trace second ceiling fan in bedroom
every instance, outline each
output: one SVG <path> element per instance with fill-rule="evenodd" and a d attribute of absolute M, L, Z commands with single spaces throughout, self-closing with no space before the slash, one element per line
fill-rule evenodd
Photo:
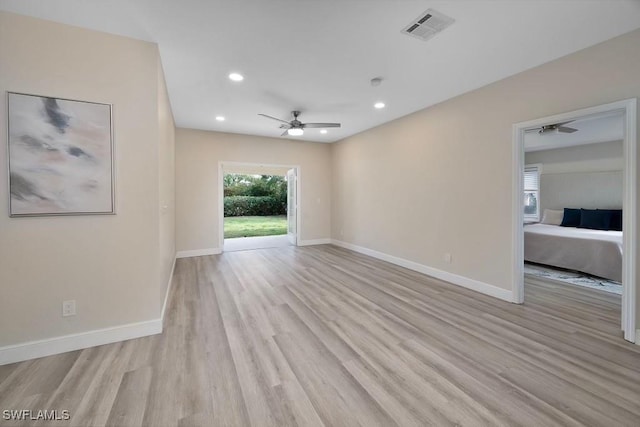
<path fill-rule="evenodd" d="M 527 129 L 526 132 L 536 132 L 542 135 L 550 133 L 572 133 L 578 131 L 578 129 L 572 128 L 564 125 L 568 124 L 574 121 L 572 120 L 570 121 L 560 123 L 545 125 L 535 128 L 531 129 Z"/>
<path fill-rule="evenodd" d="M 311 128 L 337 128 L 341 127 L 341 123 L 304 123 L 298 120 L 298 116 L 300 115 L 300 111 L 292 111 L 293 120 L 289 121 L 284 120 L 271 116 L 264 114 L 257 114 L 259 115 L 276 121 L 281 122 L 280 128 L 285 129 L 281 136 L 289 135 L 292 136 L 300 136 L 304 134 L 304 129 Z"/>

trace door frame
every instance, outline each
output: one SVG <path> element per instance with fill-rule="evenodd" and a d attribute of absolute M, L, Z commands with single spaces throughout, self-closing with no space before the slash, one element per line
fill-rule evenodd
<path fill-rule="evenodd" d="M 636 231 L 636 223 L 637 209 L 636 198 L 637 186 L 636 182 L 637 170 L 637 135 L 636 130 L 637 112 L 637 98 L 633 98 L 513 124 L 513 144 L 512 171 L 513 175 L 512 196 L 512 239 L 514 250 L 513 263 L 513 302 L 520 304 L 524 303 L 524 252 L 523 207 L 524 140 L 525 130 L 552 123 L 562 122 L 610 112 L 619 112 L 624 114 L 624 137 L 623 142 L 624 152 L 623 181 L 623 238 L 622 285 L 621 328 L 624 333 L 624 339 L 631 342 L 636 342 Z"/>
<path fill-rule="evenodd" d="M 297 185 L 298 179 L 297 172 L 297 168 L 292 168 L 287 171 L 286 177 L 287 183 L 287 237 L 292 244 L 297 245 L 298 237 L 298 217 L 297 213 L 299 202 L 298 203 Z M 291 194 L 294 194 L 293 200 L 294 204 L 295 221 L 290 220 L 291 203 L 292 199 Z M 292 240 L 292 233 L 290 233 L 291 227 L 291 222 L 295 222 L 295 232 Z M 294 184 L 292 192 L 291 182 L 291 178 L 293 180 Z"/>
<path fill-rule="evenodd" d="M 218 161 L 218 196 L 217 194 L 219 222 L 218 223 L 219 245 L 220 251 L 224 252 L 224 167 L 227 166 L 256 167 L 257 170 L 261 167 L 289 169 L 295 169 L 297 178 L 296 181 L 296 195 L 297 199 L 296 214 L 296 239 L 295 246 L 299 246 L 301 241 L 300 234 L 302 221 L 300 197 L 301 193 L 301 168 L 299 165 L 277 164 L 247 162 L 227 161 Z"/>

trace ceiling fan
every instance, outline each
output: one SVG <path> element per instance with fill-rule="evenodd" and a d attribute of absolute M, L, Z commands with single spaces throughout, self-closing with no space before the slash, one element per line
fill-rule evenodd
<path fill-rule="evenodd" d="M 258 114 L 261 116 L 274 120 L 281 122 L 280 128 L 285 130 L 281 136 L 289 135 L 292 136 L 300 136 L 304 134 L 304 129 L 309 128 L 337 128 L 341 127 L 341 123 L 303 123 L 297 119 L 300 114 L 300 111 L 292 111 L 293 120 L 289 121 L 284 120 L 280 119 L 264 114 Z"/>
<path fill-rule="evenodd" d="M 578 129 L 572 128 L 564 125 L 568 124 L 574 121 L 573 120 L 565 122 L 560 123 L 545 125 L 539 127 L 531 129 L 527 129 L 526 132 L 537 132 L 540 134 L 544 134 L 556 131 L 560 133 L 572 133 L 578 131 Z"/>

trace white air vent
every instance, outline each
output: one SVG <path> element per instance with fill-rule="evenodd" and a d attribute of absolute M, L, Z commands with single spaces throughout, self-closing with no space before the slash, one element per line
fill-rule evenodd
<path fill-rule="evenodd" d="M 456 20 L 432 9 L 428 9 L 401 31 L 403 33 L 417 38 L 421 40 L 425 41 L 432 37 L 452 24 Z"/>

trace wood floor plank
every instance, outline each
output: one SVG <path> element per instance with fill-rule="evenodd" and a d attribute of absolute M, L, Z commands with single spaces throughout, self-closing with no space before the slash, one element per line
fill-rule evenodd
<path fill-rule="evenodd" d="M 18 364 L 11 365 L 14 371 L 6 377 L 4 381 L 0 384 L 0 408 L 14 409 L 16 404 L 23 398 L 36 394 L 47 397 L 56 391 L 72 369 L 82 352 L 76 351 L 52 356 L 35 361 L 29 361 Z M 21 409 L 31 409 L 29 408 L 18 408 Z"/>
<path fill-rule="evenodd" d="M 225 276 L 221 277 L 215 286 L 215 290 L 229 342 L 249 418 L 252 425 L 278 426 L 286 424 L 287 419 L 282 407 L 277 405 L 269 383 L 269 374 L 261 369 L 264 365 L 263 355 L 258 354 L 249 337 L 248 325 L 244 324 L 230 289 L 237 282 L 237 278 L 232 271 L 227 271 Z"/>
<path fill-rule="evenodd" d="M 68 410 L 72 413 L 77 413 L 77 410 L 81 403 L 83 398 L 88 392 L 95 377 L 96 372 L 98 372 L 108 354 L 108 347 L 100 346 L 82 350 L 60 384 L 46 401 L 45 408 L 59 408 Z"/>
<path fill-rule="evenodd" d="M 229 426 L 249 425 L 249 420 L 231 350 L 213 284 L 210 279 L 200 283 L 201 308 L 203 320 L 202 325 L 202 337 L 206 355 L 205 369 L 209 379 L 212 414 L 210 418 L 205 421 L 212 425 Z M 204 272 L 215 271 L 218 263 L 213 257 L 199 259 L 204 263 L 201 267 Z"/>
<path fill-rule="evenodd" d="M 70 421 L 6 421 L 6 425 L 135 426 L 333 426 L 353 425 L 580 426 L 636 426 L 640 417 L 640 347 L 625 342 L 620 335 L 620 297 L 584 288 L 543 281 L 526 282 L 524 305 L 511 304 L 333 245 L 237 252 L 177 260 L 162 334 L 0 367 L 0 409 L 69 409 Z"/>
<path fill-rule="evenodd" d="M 0 385 L 4 382 L 7 377 L 16 371 L 16 366 L 14 366 L 18 364 L 13 364 L 4 365 L 0 366 Z"/>
<path fill-rule="evenodd" d="M 286 302 L 287 307 L 292 310 L 300 321 L 304 323 L 337 358 L 342 362 L 348 361 L 357 357 L 356 352 L 333 332 L 327 323 L 323 322 L 319 316 L 300 299 L 292 293 L 290 289 L 283 287 L 281 290 L 282 299 Z M 281 327 L 280 332 L 290 332 L 287 326 Z M 276 313 L 281 316 L 285 312 L 280 310 Z M 282 325 L 283 321 L 278 323 Z"/>
<path fill-rule="evenodd" d="M 390 389 L 380 375 L 360 360 L 350 360 L 344 364 L 346 368 L 351 374 L 389 415 L 392 418 L 401 426 L 420 426 L 437 425 L 433 419 L 429 418 L 425 418 L 423 410 L 425 405 L 421 405 L 417 408 L 406 401 L 403 396 L 399 396 Z M 420 400 L 420 396 L 412 400 Z"/>
<path fill-rule="evenodd" d="M 107 422 L 125 372 L 130 370 L 126 368 L 130 358 L 140 343 L 146 340 L 132 340 L 108 346 L 105 349 L 102 363 L 98 367 L 90 384 L 73 413 L 75 414 L 71 420 L 71 425 L 80 427 L 85 426 L 105 426 Z"/>
<path fill-rule="evenodd" d="M 324 424 L 332 426 L 348 425 L 371 426 L 391 426 L 396 424 L 366 391 L 328 350 L 317 339 L 308 328 L 302 327 L 294 334 L 289 333 L 275 336 L 275 340 L 285 356 L 296 376 L 312 402 Z"/>
<path fill-rule="evenodd" d="M 153 371 L 151 367 L 144 367 L 134 371 L 130 371 L 124 374 L 114 403 L 111 409 L 107 425 L 115 426 L 142 425 L 145 409 L 145 404 L 149 391 Z"/>
<path fill-rule="evenodd" d="M 525 390 L 515 387 L 484 367 L 476 364 L 471 355 L 460 353 L 453 354 L 439 345 L 428 342 L 411 340 L 402 344 L 403 348 L 423 363 L 433 367 L 446 374 L 448 379 L 491 410 L 498 416 L 509 419 L 509 425 L 538 426 L 577 426 L 581 424 L 571 418 Z"/>
<path fill-rule="evenodd" d="M 500 422 L 481 405 L 468 398 L 463 390 L 458 389 L 437 373 L 424 366 L 416 366 L 413 362 L 397 344 L 392 342 L 384 342 L 377 337 L 365 332 L 357 325 L 344 321 L 339 321 L 335 324 L 347 341 L 359 350 L 363 367 L 375 373 L 380 382 L 409 409 L 416 413 L 420 413 L 423 422 L 427 421 L 434 425 L 470 425 L 474 423 L 481 425 L 506 425 Z"/>

